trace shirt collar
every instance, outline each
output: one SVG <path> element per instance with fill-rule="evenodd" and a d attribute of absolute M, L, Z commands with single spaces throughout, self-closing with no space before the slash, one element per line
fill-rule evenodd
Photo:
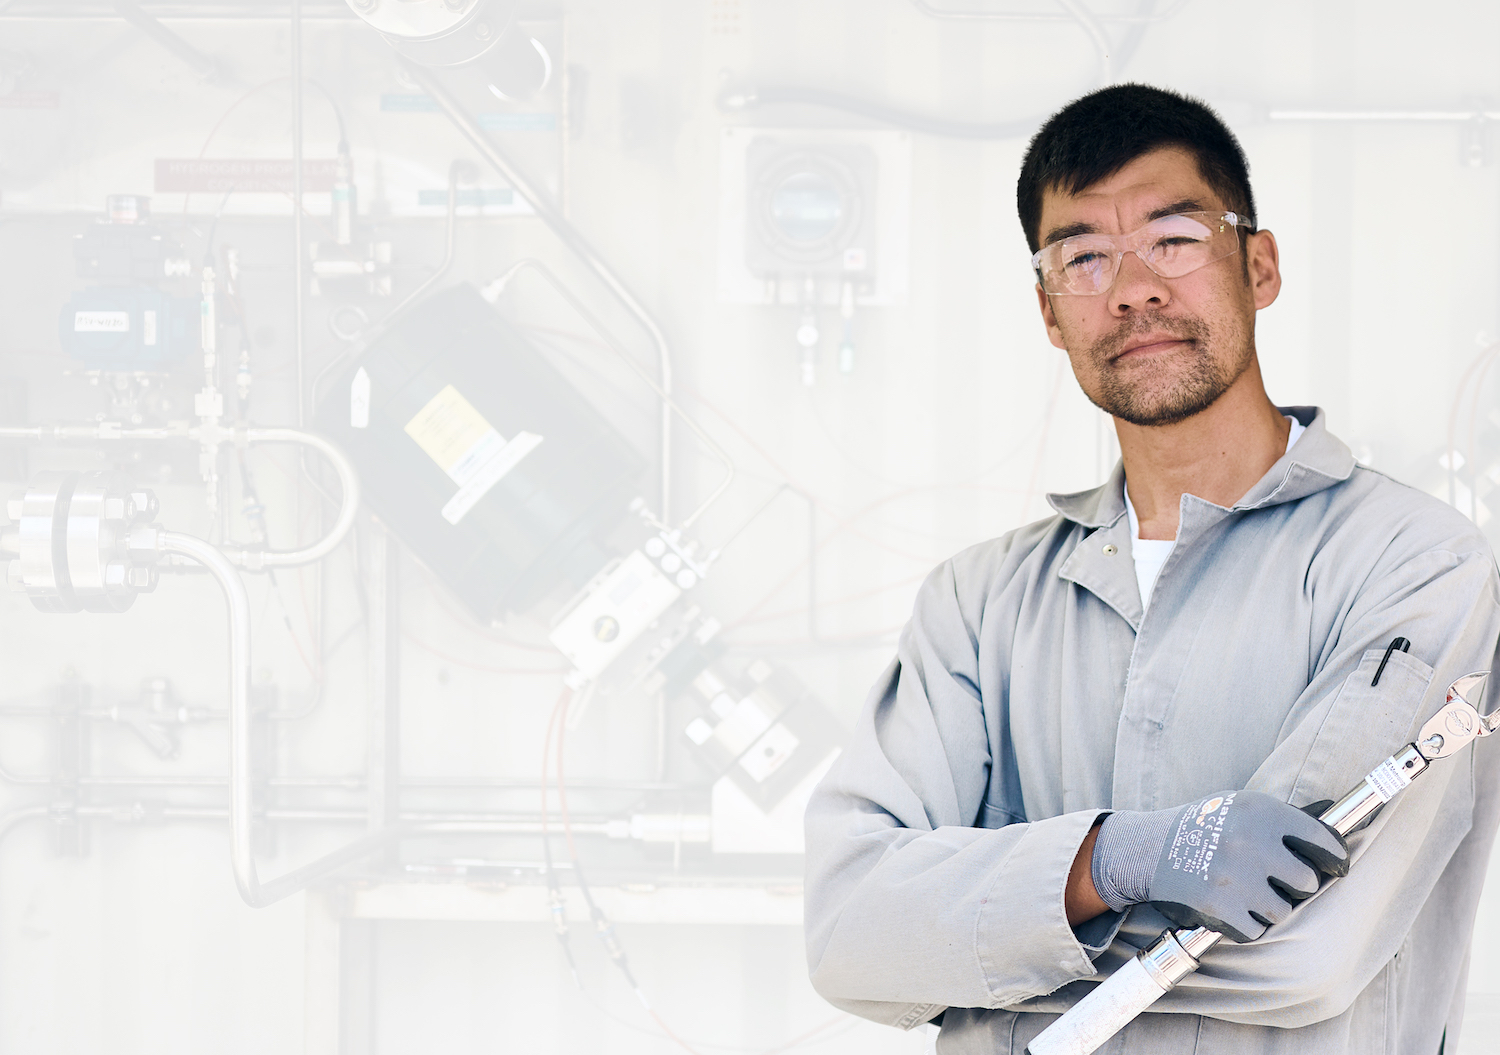
<path fill-rule="evenodd" d="M 1348 446 L 1327 431 L 1325 413 L 1318 407 L 1282 407 L 1281 412 L 1297 419 L 1306 429 L 1300 438 L 1232 508 L 1238 511 L 1263 508 L 1301 499 L 1348 479 L 1357 464 Z M 1046 499 L 1060 515 L 1086 528 L 1098 528 L 1113 524 L 1125 514 L 1123 461 L 1117 461 L 1108 479 L 1101 487 L 1068 494 L 1049 494 Z"/>

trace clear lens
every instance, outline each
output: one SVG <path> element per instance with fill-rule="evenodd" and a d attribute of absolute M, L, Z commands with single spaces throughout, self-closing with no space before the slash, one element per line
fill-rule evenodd
<path fill-rule="evenodd" d="M 1051 295 L 1095 295 L 1105 292 L 1113 281 L 1124 252 L 1134 252 L 1156 274 L 1167 279 L 1181 277 L 1238 251 L 1237 226 L 1242 222 L 1233 214 L 1194 212 L 1164 216 L 1129 234 L 1119 236 L 1090 234 L 1068 238 L 1044 247 L 1034 259 L 1045 292 Z"/>
<path fill-rule="evenodd" d="M 794 242 L 805 243 L 817 242 L 833 234 L 843 217 L 844 201 L 838 187 L 825 175 L 815 172 L 798 172 L 785 179 L 771 195 L 771 209 L 773 220 L 781 232 Z"/>

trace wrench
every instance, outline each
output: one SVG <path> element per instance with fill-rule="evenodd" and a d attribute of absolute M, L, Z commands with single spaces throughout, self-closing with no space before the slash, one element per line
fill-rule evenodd
<path fill-rule="evenodd" d="M 1090 1055 L 1184 978 L 1199 968 L 1201 957 L 1222 938 L 1222 934 L 1204 927 L 1169 929 L 1106 979 L 1028 1044 L 1028 1055 Z M 1474 703 L 1481 697 L 1489 670 L 1464 675 L 1449 687 L 1444 706 L 1423 725 L 1416 740 L 1377 766 L 1362 782 L 1321 815 L 1320 819 L 1346 836 L 1427 769 L 1431 762 L 1451 756 L 1475 739 L 1500 730 L 1500 710 L 1482 717 Z"/>

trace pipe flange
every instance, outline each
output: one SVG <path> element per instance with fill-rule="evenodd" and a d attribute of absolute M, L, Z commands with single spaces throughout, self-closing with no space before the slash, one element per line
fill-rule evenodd
<path fill-rule="evenodd" d="M 47 613 L 96 612 L 111 613 L 127 611 L 139 593 L 153 590 L 157 582 L 155 554 L 130 547 L 131 528 L 151 520 L 159 509 L 154 492 L 133 487 L 125 475 L 114 472 L 47 472 L 34 477 L 23 494 L 10 500 L 7 511 L 18 526 L 19 558 L 11 562 L 7 576 L 12 588 L 27 593 L 35 607 Z"/>

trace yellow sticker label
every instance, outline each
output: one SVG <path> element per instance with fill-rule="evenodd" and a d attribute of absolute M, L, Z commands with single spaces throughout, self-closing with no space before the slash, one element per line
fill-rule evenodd
<path fill-rule="evenodd" d="M 484 418 L 452 385 L 447 385 L 435 396 L 405 425 L 404 430 L 448 475 L 462 485 L 468 481 L 487 459 L 492 450 L 503 446 L 504 440 Z"/>

